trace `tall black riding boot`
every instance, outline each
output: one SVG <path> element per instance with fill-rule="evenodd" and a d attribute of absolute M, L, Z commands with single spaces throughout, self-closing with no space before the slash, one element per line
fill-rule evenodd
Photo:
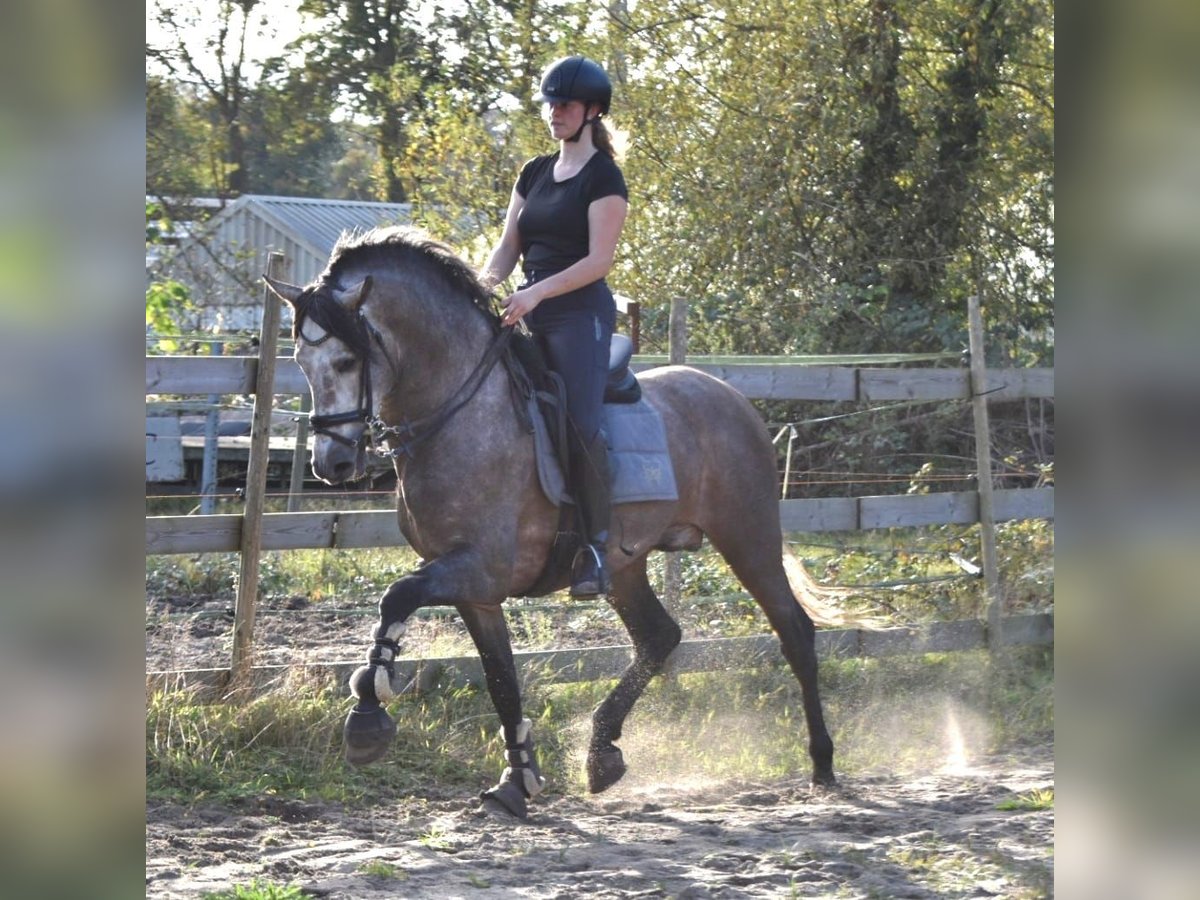
<path fill-rule="evenodd" d="M 607 594 L 611 588 L 606 565 L 606 548 L 611 510 L 611 503 L 607 446 L 604 433 L 598 432 L 588 446 L 575 454 L 572 461 L 574 494 L 580 510 L 583 529 L 584 544 L 577 553 L 573 562 L 570 597 L 588 597 Z"/>

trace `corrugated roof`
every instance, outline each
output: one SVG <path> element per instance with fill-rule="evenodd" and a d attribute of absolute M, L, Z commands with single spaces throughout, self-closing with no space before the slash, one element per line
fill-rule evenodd
<path fill-rule="evenodd" d="M 309 244 L 319 255 L 328 256 L 341 233 L 347 230 L 365 230 L 379 225 L 410 221 L 411 204 L 258 195 L 244 195 L 233 205 L 242 205 L 276 221 L 278 225 L 291 231 L 301 240 Z"/>

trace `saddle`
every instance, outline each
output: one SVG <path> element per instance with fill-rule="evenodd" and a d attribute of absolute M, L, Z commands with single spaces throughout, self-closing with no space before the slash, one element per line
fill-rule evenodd
<path fill-rule="evenodd" d="M 547 432 L 553 454 L 562 472 L 568 472 L 567 418 L 564 387 L 560 377 L 548 368 L 538 348 L 530 336 L 514 333 L 512 344 L 513 353 L 520 365 L 522 380 L 529 386 L 524 392 L 526 401 L 517 405 L 527 407 L 519 410 L 527 430 L 538 434 L 536 423 L 539 415 Z M 608 373 L 603 400 L 605 404 L 635 404 L 642 398 L 641 387 L 630 367 L 633 351 L 632 339 L 624 335 L 613 333 L 610 343 Z M 558 505 L 560 498 L 556 492 L 547 490 L 551 500 Z M 547 477 L 543 473 L 542 480 L 544 489 L 548 488 Z"/>
<path fill-rule="evenodd" d="M 605 425 L 613 483 L 612 504 L 654 500 L 675 500 L 678 496 L 661 417 L 642 397 L 642 389 L 630 367 L 633 343 L 626 335 L 614 334 L 610 345 L 609 372 L 604 395 Z M 559 587 L 581 542 L 574 499 L 567 493 L 565 474 L 569 471 L 566 404 L 561 378 L 547 368 L 536 345 L 526 336 L 514 335 L 513 350 L 528 384 L 522 419 L 534 438 L 537 469 L 543 493 L 560 509 L 558 528 L 546 567 L 535 583 L 518 594 L 527 597 L 542 596 Z"/>

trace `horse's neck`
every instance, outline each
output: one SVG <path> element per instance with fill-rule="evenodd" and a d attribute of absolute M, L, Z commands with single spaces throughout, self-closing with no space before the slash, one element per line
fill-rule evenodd
<path fill-rule="evenodd" d="M 484 318 L 471 308 L 448 309 L 429 304 L 415 305 L 392 323 L 390 352 L 398 364 L 399 381 L 385 399 L 383 419 L 409 420 L 428 415 L 452 398 L 469 378 L 487 351 L 491 335 Z"/>

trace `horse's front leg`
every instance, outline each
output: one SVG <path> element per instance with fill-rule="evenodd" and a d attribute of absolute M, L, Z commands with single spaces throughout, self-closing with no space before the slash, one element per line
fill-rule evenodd
<path fill-rule="evenodd" d="M 477 587 L 473 582 L 477 568 L 467 550 L 448 554 L 421 567 L 390 585 L 379 602 L 380 619 L 373 633 L 373 642 L 366 665 L 359 667 L 350 677 L 349 686 L 357 702 L 347 717 L 343 732 L 345 758 L 353 765 L 366 765 L 384 756 L 396 732 L 396 725 L 382 706 L 394 697 L 394 662 L 399 652 L 399 642 L 407 629 L 406 621 L 418 608 L 440 605 L 451 605 Z"/>
<path fill-rule="evenodd" d="M 523 717 L 520 690 L 507 626 L 499 601 L 491 604 L 463 604 L 458 608 L 479 652 L 489 693 L 501 721 L 501 735 L 505 743 L 507 764 L 496 786 L 482 793 L 481 800 L 496 804 L 522 819 L 527 817 L 527 801 L 542 791 L 545 782 L 540 772 L 532 737 L 530 720 Z"/>

